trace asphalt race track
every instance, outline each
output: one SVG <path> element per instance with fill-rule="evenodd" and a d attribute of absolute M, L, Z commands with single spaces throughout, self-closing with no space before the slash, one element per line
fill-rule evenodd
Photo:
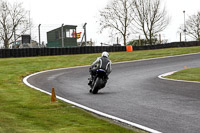
<path fill-rule="evenodd" d="M 200 133 L 200 83 L 190 83 L 171 81 L 160 79 L 157 77 L 161 74 L 173 71 L 183 70 L 185 65 L 187 68 L 200 67 L 200 53 L 197 54 L 194 54 L 181 56 L 162 58 L 121 63 L 116 63 L 112 65 L 113 69 L 106 87 L 98 92 L 100 93 L 94 95 L 89 93 L 89 86 L 87 85 L 88 71 L 89 66 L 83 67 L 45 72 L 28 78 L 29 83 L 34 86 L 49 92 L 54 87 L 57 95 L 59 96 L 75 102 L 91 108 L 135 123 L 166 133 Z"/>

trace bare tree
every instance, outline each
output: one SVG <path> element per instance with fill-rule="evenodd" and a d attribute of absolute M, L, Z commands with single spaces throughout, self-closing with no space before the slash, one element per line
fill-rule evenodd
<path fill-rule="evenodd" d="M 5 49 L 6 48 L 9 48 L 9 44 L 13 43 L 14 41 L 15 40 L 16 40 L 23 34 L 28 30 L 29 26 L 29 22 L 26 16 L 27 12 L 22 7 L 22 3 L 16 3 L 12 4 L 12 5 L 5 0 L 1 0 L 0 3 L 0 39 L 3 40 Z"/>
<path fill-rule="evenodd" d="M 133 0 L 132 7 L 132 9 L 134 13 L 134 26 L 136 31 L 141 34 L 144 34 L 145 37 L 148 42 L 148 43 L 152 45 L 156 35 L 157 34 L 165 29 L 169 23 L 169 19 L 170 20 L 165 9 L 165 7 L 162 9 L 161 1 L 159 0 Z"/>
<path fill-rule="evenodd" d="M 104 29 L 108 28 L 113 32 L 122 36 L 123 38 L 123 42 L 125 46 L 126 44 L 127 37 L 131 32 L 131 27 L 130 29 L 132 22 L 133 18 L 132 17 L 132 13 L 130 1 L 132 0 L 114 0 L 109 4 L 108 4 L 106 8 L 105 8 L 101 11 L 100 12 L 100 19 L 101 33 Z"/>
<path fill-rule="evenodd" d="M 185 26 L 186 34 L 197 40 L 200 39 L 200 12 L 197 12 L 199 13 L 189 16 L 189 18 L 186 22 Z M 182 31 L 184 31 L 184 28 L 181 28 Z"/>

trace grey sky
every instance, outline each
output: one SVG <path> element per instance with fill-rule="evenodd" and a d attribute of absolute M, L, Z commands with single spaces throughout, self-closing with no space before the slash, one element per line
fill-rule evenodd
<path fill-rule="evenodd" d="M 19 2 L 23 2 L 26 10 L 30 10 L 30 17 L 34 24 L 34 26 L 31 32 L 37 41 L 38 32 L 36 27 L 41 23 L 41 29 L 42 41 L 46 41 L 46 32 L 61 25 L 62 23 L 72 25 L 78 25 L 78 32 L 82 30 L 82 25 L 86 22 L 88 23 L 87 28 L 87 36 L 88 40 L 92 39 L 98 46 L 100 42 L 102 42 L 111 44 L 115 43 L 113 39 L 110 38 L 107 32 L 99 33 L 99 27 L 97 23 L 98 19 L 99 10 L 103 9 L 109 2 L 111 0 L 8 0 L 11 2 L 17 1 Z M 168 39 L 170 42 L 175 41 L 179 41 L 179 35 L 177 32 L 179 28 L 184 22 L 184 17 L 183 10 L 187 11 L 186 12 L 186 19 L 189 17 L 187 16 L 197 13 L 197 11 L 200 11 L 200 0 L 160 0 L 166 5 L 167 11 L 171 18 L 171 21 L 169 25 L 166 30 L 161 33 L 163 39 Z"/>

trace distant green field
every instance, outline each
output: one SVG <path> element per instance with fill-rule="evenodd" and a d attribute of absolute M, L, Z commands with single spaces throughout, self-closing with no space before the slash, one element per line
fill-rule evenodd
<path fill-rule="evenodd" d="M 179 80 L 194 81 L 199 81 L 200 83 L 200 67 L 196 68 L 191 68 L 183 70 L 182 70 L 171 75 L 166 77 L 167 78 L 175 79 Z"/>
<path fill-rule="evenodd" d="M 58 56 L 32 57 L 20 58 L 8 58 L 0 59 L 0 133 L 44 133 L 48 132 L 69 133 L 128 133 L 143 132 L 133 128 L 125 128 L 115 124 L 110 123 L 108 119 L 102 118 L 100 119 L 93 115 L 83 110 L 66 103 L 59 101 L 56 103 L 50 103 L 50 96 L 30 88 L 23 84 L 22 79 L 29 74 L 45 70 L 53 69 L 58 68 L 63 68 L 77 66 L 88 65 L 92 63 L 100 54 L 101 53 L 97 54 L 70 55 Z M 142 51 L 124 52 L 120 52 L 110 53 L 110 59 L 114 62 L 126 61 L 142 59 L 159 57 L 176 55 L 183 54 L 200 52 L 200 47 L 190 47 L 188 48 L 174 48 L 168 49 L 150 50 Z"/>

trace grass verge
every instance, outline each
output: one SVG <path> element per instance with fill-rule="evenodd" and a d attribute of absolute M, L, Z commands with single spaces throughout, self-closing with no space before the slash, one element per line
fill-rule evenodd
<path fill-rule="evenodd" d="M 194 81 L 199 81 L 200 83 L 200 67 L 196 67 L 198 68 L 191 68 L 183 70 L 180 71 L 168 76 L 165 77 L 167 78 L 179 80 Z"/>
<path fill-rule="evenodd" d="M 140 131 L 135 131 L 128 129 L 122 127 L 105 121 L 97 118 L 84 111 L 73 106 L 60 101 L 56 103 L 50 103 L 50 96 L 47 95 L 35 90 L 31 89 L 22 83 L 23 77 L 36 72 L 51 69 L 69 67 L 85 65 L 91 64 L 100 54 L 85 54 L 83 55 L 68 55 L 60 56 L 38 57 L 14 58 L 0 59 L 0 127 L 0 132 L 12 133 L 15 132 L 37 132 L 44 133 L 48 132 L 81 133 L 119 133 L 142 132 Z M 170 49 L 150 50 L 142 51 L 126 52 L 122 52 L 110 53 L 110 59 L 114 62 L 134 60 L 167 56 L 183 54 L 200 52 L 200 47 L 191 47 L 189 48 L 176 48 Z"/>

